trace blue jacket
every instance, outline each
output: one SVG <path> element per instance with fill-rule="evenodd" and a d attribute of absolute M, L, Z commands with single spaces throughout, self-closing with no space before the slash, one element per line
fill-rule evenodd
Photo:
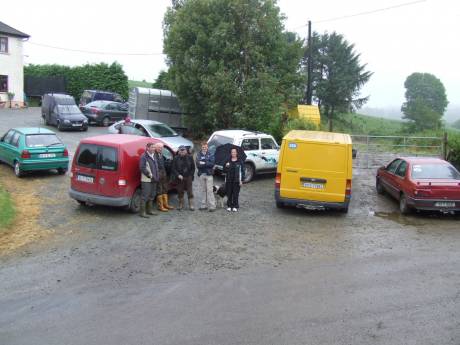
<path fill-rule="evenodd" d="M 213 175 L 213 170 L 215 162 L 214 157 L 208 150 L 206 154 L 203 154 L 201 150 L 197 153 L 196 160 L 196 165 L 198 177 L 199 176 L 203 174 L 209 175 Z"/>

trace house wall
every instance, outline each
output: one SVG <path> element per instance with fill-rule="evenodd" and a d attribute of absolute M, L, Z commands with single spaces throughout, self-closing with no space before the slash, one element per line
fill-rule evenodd
<path fill-rule="evenodd" d="M 21 38 L 19 38 L 8 36 L 8 53 L 0 53 L 0 75 L 8 75 L 8 91 L 15 93 L 12 106 L 14 107 L 23 106 L 24 102 L 23 83 L 24 83 L 23 68 L 23 42 Z M 8 98 L 7 93 L 0 92 L 0 102 L 7 102 Z M 1 36 L 7 36 L 2 34 L 1 34 Z"/>

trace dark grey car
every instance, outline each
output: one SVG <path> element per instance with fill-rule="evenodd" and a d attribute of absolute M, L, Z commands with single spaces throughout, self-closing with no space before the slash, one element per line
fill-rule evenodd
<path fill-rule="evenodd" d="M 80 107 L 82 112 L 88 119 L 89 123 L 93 123 L 107 127 L 112 123 L 126 118 L 128 111 L 127 105 L 123 103 L 118 102 L 106 101 L 95 101 L 90 103 L 85 106 Z"/>
<path fill-rule="evenodd" d="M 63 94 L 45 94 L 42 99 L 42 116 L 46 125 L 52 125 L 57 127 L 60 131 L 66 129 L 82 130 L 85 131 L 88 129 L 88 120 L 81 112 L 72 96 Z"/>

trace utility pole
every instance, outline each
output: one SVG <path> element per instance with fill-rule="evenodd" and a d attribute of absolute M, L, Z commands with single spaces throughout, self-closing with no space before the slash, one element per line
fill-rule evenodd
<path fill-rule="evenodd" d="M 307 88 L 306 99 L 307 105 L 311 105 L 312 103 L 312 71 L 313 67 L 312 62 L 312 46 L 311 25 L 311 21 L 308 21 L 308 50 L 307 57 L 308 55 L 307 66 Z"/>

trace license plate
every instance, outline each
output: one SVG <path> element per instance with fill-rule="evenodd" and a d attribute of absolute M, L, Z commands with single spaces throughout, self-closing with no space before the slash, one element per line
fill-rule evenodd
<path fill-rule="evenodd" d="M 82 124 L 77 123 L 73 123 L 72 126 L 77 127 L 82 126 Z"/>
<path fill-rule="evenodd" d="M 308 182 L 304 182 L 303 185 L 304 188 L 317 189 L 323 189 L 325 188 L 324 184 L 320 183 L 314 183 Z"/>
<path fill-rule="evenodd" d="M 56 154 L 52 153 L 48 153 L 46 154 L 39 154 L 39 158 L 52 158 L 56 157 Z"/>
<path fill-rule="evenodd" d="M 94 183 L 94 177 L 82 175 L 77 175 L 77 180 L 81 182 L 90 183 Z"/>
<path fill-rule="evenodd" d="M 455 207 L 455 202 L 436 202 L 435 205 L 437 207 Z"/>

